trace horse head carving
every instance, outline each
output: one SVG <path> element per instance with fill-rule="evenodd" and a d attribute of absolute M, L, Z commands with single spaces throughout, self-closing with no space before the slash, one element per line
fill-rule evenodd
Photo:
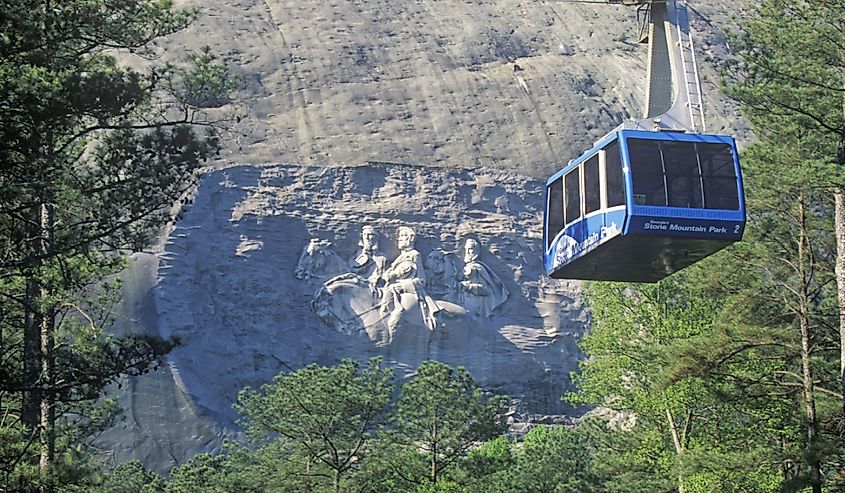
<path fill-rule="evenodd" d="M 312 238 L 308 244 L 304 247 L 299 259 L 295 272 L 296 278 L 308 282 L 314 279 L 321 281 L 345 272 L 346 268 L 346 263 L 330 248 L 332 243 L 329 241 Z"/>
<path fill-rule="evenodd" d="M 448 296 L 453 294 L 457 291 L 459 274 L 452 253 L 440 249 L 436 249 L 429 253 L 424 263 L 425 270 L 427 275 L 426 286 L 429 294 L 437 296 Z"/>

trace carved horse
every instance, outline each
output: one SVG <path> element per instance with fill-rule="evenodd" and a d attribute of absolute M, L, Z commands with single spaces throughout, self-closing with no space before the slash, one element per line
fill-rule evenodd
<path fill-rule="evenodd" d="M 299 259 L 295 272 L 296 278 L 308 282 L 315 279 L 320 281 L 331 278 L 347 271 L 347 265 L 330 247 L 332 242 L 312 238 L 308 244 L 304 247 Z"/>
<path fill-rule="evenodd" d="M 355 274 L 347 273 L 332 278 L 317 289 L 310 305 L 312 310 L 323 323 L 341 334 L 348 335 L 360 333 L 369 325 L 376 324 L 384 318 L 379 311 L 378 301 L 380 297 L 380 293 L 370 287 L 369 283 L 362 277 Z"/>
<path fill-rule="evenodd" d="M 317 290 L 311 304 L 311 308 L 323 323 L 341 334 L 349 335 L 366 333 L 370 339 L 384 343 L 390 343 L 399 325 L 411 325 L 431 330 L 435 329 L 441 316 L 455 317 L 465 315 L 466 311 L 458 305 L 442 300 L 434 300 L 428 296 L 420 293 L 391 291 L 390 287 L 374 287 L 365 279 L 355 274 L 346 273 L 332 278 Z M 395 318 L 398 312 L 399 318 Z"/>

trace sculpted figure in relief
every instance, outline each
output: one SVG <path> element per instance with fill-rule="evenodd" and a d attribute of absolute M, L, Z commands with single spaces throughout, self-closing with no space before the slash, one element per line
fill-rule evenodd
<path fill-rule="evenodd" d="M 404 226 L 398 229 L 397 246 L 400 250 L 400 254 L 385 271 L 381 276 L 385 283 L 382 293 L 380 304 L 380 310 L 382 314 L 389 314 L 386 323 L 391 331 L 395 330 L 404 312 L 409 308 L 403 304 L 402 294 L 411 294 L 416 300 L 425 324 L 431 331 L 436 328 L 435 314 L 440 309 L 436 302 L 425 293 L 425 274 L 420 253 L 414 248 L 415 238 L 415 233 L 412 228 Z"/>
<path fill-rule="evenodd" d="M 349 260 L 348 265 L 351 273 L 355 274 L 364 278 L 374 287 L 382 276 L 386 266 L 387 261 L 386 257 L 379 254 L 378 249 L 379 236 L 373 227 L 369 225 L 364 225 L 361 230 L 361 238 L 358 244 L 360 248 L 358 252 Z"/>
<path fill-rule="evenodd" d="M 478 312 L 487 313 L 503 301 L 501 281 L 483 264 L 477 263 L 467 268 L 471 273 L 459 285 L 460 275 L 449 253 L 439 249 L 431 253 L 424 263 L 421 254 L 415 247 L 416 234 L 412 228 L 403 226 L 397 229 L 397 243 L 400 253 L 390 264 L 378 251 L 378 234 L 374 228 L 368 225 L 362 228 L 358 251 L 346 262 L 341 261 L 340 272 L 327 280 L 317 289 L 311 303 L 311 308 L 324 324 L 342 334 L 348 335 L 366 333 L 372 340 L 388 344 L 392 341 L 400 322 L 434 331 L 438 326 L 441 316 L 455 321 L 468 313 L 465 308 L 452 302 L 452 297 L 462 297 L 472 301 L 471 296 L 481 297 L 490 292 L 494 296 L 485 298 L 488 304 L 476 302 Z M 304 249 L 297 272 L 298 277 L 309 279 L 327 271 L 322 266 L 327 263 L 332 264 L 331 270 L 335 270 L 338 257 L 328 248 L 329 242 L 313 239 Z M 431 269 L 432 278 L 427 280 L 426 269 Z M 438 296 L 436 301 L 430 294 Z"/>
<path fill-rule="evenodd" d="M 485 264 L 478 260 L 480 249 L 478 242 L 473 239 L 467 239 L 464 248 L 464 264 L 463 279 L 460 283 L 460 304 L 471 314 L 482 317 L 490 317 L 494 309 L 502 304 L 508 299 L 509 293 L 503 281 Z"/>
<path fill-rule="evenodd" d="M 377 285 L 385 268 L 387 258 L 378 254 L 378 234 L 372 226 L 366 225 L 361 228 L 361 237 L 358 244 L 359 250 L 348 262 L 344 263 L 344 272 L 329 279 L 317 290 L 311 303 L 311 307 L 321 321 L 328 326 L 343 334 L 353 334 L 365 329 L 368 322 L 373 323 L 366 315 L 372 311 L 372 307 L 378 298 Z"/>

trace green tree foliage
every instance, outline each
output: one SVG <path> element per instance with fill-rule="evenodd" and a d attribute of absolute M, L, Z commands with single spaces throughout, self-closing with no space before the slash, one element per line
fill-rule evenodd
<path fill-rule="evenodd" d="M 217 151 L 218 139 L 213 123 L 198 106 L 212 101 L 213 90 L 230 89 L 219 79 L 226 74 L 207 52 L 194 58 L 193 68 L 153 67 L 144 73 L 118 64 L 116 55 L 152 54 L 152 41 L 186 27 L 194 12 L 175 9 L 168 0 L 0 0 L 0 223 L 0 357 L 0 414 L 3 424 L 0 476 L 5 488 L 50 490 L 56 484 L 73 480 L 74 446 L 79 443 L 80 427 L 104 426 L 112 416 L 84 403 L 96 400 L 105 386 L 124 376 L 147 372 L 171 344 L 142 337 L 113 338 L 101 330 L 108 325 L 117 287 L 112 276 L 124 266 L 125 253 L 142 249 L 170 215 L 174 203 L 194 184 L 197 168 Z"/>
<path fill-rule="evenodd" d="M 97 493 L 157 493 L 161 491 L 164 485 L 164 480 L 157 474 L 146 469 L 137 461 L 131 461 L 117 466 L 102 483 L 97 488 Z"/>
<path fill-rule="evenodd" d="M 383 457 L 397 476 L 410 485 L 422 485 L 428 483 L 437 483 L 449 469 L 457 466 L 472 448 L 482 441 L 497 436 L 505 430 L 501 417 L 508 397 L 496 395 L 487 395 L 475 382 L 469 373 L 461 366 L 455 369 L 437 361 L 425 361 L 417 370 L 416 375 L 402 384 L 391 429 L 383 437 L 387 452 Z"/>
<path fill-rule="evenodd" d="M 280 439 L 266 443 L 254 444 L 228 444 L 225 467 L 220 468 L 222 472 L 217 479 L 218 486 L 222 485 L 227 492 L 303 493 L 333 491 L 333 485 L 327 480 L 324 467 L 316 463 L 315 459 L 305 456 Z M 345 490 L 348 485 L 358 485 L 358 463 L 355 469 L 347 472 L 345 479 L 341 483 L 341 489 Z"/>
<path fill-rule="evenodd" d="M 753 262 L 746 273 L 759 279 L 755 286 L 748 286 L 745 298 L 754 308 L 743 321 L 759 329 L 760 335 L 751 341 L 773 340 L 763 332 L 767 329 L 784 337 L 765 347 L 769 350 L 741 351 L 727 363 L 752 355 L 771 358 L 777 347 L 784 365 L 758 381 L 769 388 L 753 388 L 756 395 L 779 387 L 796 401 L 803 439 L 789 441 L 797 444 L 798 452 L 782 456 L 788 487 L 797 490 L 807 485 L 816 492 L 845 483 L 841 448 L 832 445 L 840 441 L 845 422 L 845 232 L 845 24 L 845 3 L 841 0 L 822 0 L 815 2 L 789 2 L 782 0 L 763 0 L 737 40 L 740 58 L 729 73 L 727 92 L 738 100 L 761 141 L 743 154 L 744 162 L 750 174 L 753 245 L 744 260 Z"/>
<path fill-rule="evenodd" d="M 184 466 L 184 472 L 200 478 L 184 485 L 205 485 L 206 491 L 316 492 L 325 491 L 398 492 L 415 491 L 464 491 L 482 471 L 490 472 L 508 462 L 509 444 L 505 438 L 483 445 L 484 440 L 498 436 L 504 429 L 500 416 L 507 398 L 489 395 L 482 391 L 465 370 L 430 361 L 422 364 L 416 373 L 398 389 L 392 382 L 392 371 L 381 367 L 380 359 L 373 359 L 365 369 L 349 359 L 330 367 L 312 365 L 277 377 L 259 390 L 244 389 L 236 406 L 251 442 L 240 444 L 230 444 L 226 458 L 203 458 L 203 462 Z M 466 462 L 471 469 L 461 469 Z"/>
<path fill-rule="evenodd" d="M 281 453 L 276 460 L 298 461 L 297 475 L 312 478 L 330 486 L 331 491 L 340 491 L 344 482 L 365 458 L 368 452 L 368 442 L 374 435 L 385 416 L 386 407 L 390 399 L 392 371 L 381 367 L 380 360 L 374 359 L 363 369 L 351 360 L 345 360 L 335 367 L 308 366 L 300 370 L 275 377 L 272 384 L 264 385 L 258 392 L 247 388 L 240 393 L 236 408 L 242 416 L 247 433 L 254 438 L 277 443 Z"/>
<path fill-rule="evenodd" d="M 746 411 L 746 427 L 756 430 L 757 443 L 768 448 L 765 457 L 779 465 L 784 489 L 797 492 L 808 486 L 817 491 L 839 484 L 842 466 L 839 432 L 841 411 L 838 390 L 838 340 L 832 260 L 835 247 L 830 229 L 831 196 L 797 175 L 780 171 L 791 164 L 802 149 L 762 143 L 752 146 L 743 155 L 748 186 L 750 217 L 745 243 L 732 250 L 733 256 L 725 258 L 733 272 L 725 281 L 725 265 L 714 273 L 716 278 L 699 281 L 727 293 L 720 323 L 709 340 L 700 340 L 679 355 L 673 371 L 681 375 L 698 375 L 721 400 Z"/>
<path fill-rule="evenodd" d="M 592 472 L 593 451 L 589 445 L 587 436 L 574 429 L 561 426 L 553 427 L 537 427 L 525 435 L 521 449 L 517 456 L 516 481 L 510 491 L 520 490 L 529 493 L 588 493 L 596 491 L 596 480 Z"/>
<path fill-rule="evenodd" d="M 165 480 L 157 474 L 146 469 L 137 461 L 132 461 L 120 464 L 103 476 L 93 478 L 84 484 L 67 486 L 61 489 L 62 493 L 161 493 L 165 486 Z"/>
<path fill-rule="evenodd" d="M 837 163 L 837 152 L 845 143 L 845 59 L 845 0 L 798 1 L 786 0 L 763 0 L 757 5 L 754 14 L 743 22 L 741 34 L 737 35 L 733 45 L 740 55 L 735 65 L 727 71 L 727 93 L 742 103 L 744 115 L 748 118 L 758 136 L 763 140 L 777 142 L 785 135 L 799 135 L 813 142 L 813 147 L 804 149 L 804 159 L 793 164 L 804 166 L 806 158 L 832 164 Z M 832 177 L 836 172 L 828 166 L 818 177 Z M 838 177 L 833 183 L 842 184 Z"/>
<path fill-rule="evenodd" d="M 845 65 L 845 0 L 798 1 L 766 0 L 759 4 L 753 17 L 744 23 L 742 33 L 737 40 L 740 57 L 728 73 L 728 93 L 742 103 L 743 110 L 767 152 L 773 155 L 767 159 L 777 161 L 782 166 L 776 173 L 797 178 L 792 182 L 832 192 L 834 204 L 826 216 L 832 219 L 836 248 L 829 261 L 835 263 L 836 301 L 839 313 L 839 395 L 845 395 L 845 178 Z M 840 419 L 845 423 L 845 397 L 840 397 Z"/>
<path fill-rule="evenodd" d="M 754 422 L 747 423 L 751 411 L 742 405 L 731 405 L 719 399 L 720 386 L 707 381 L 699 373 L 678 371 L 678 367 L 699 343 L 711 345 L 724 297 L 716 296 L 698 281 L 690 282 L 679 274 L 653 285 L 628 286 L 610 283 L 596 283 L 590 286 L 588 296 L 594 311 L 593 324 L 581 344 L 588 357 L 581 364 L 581 373 L 574 376 L 578 391 L 567 397 L 573 402 L 598 406 L 617 419 L 616 429 L 593 428 L 592 440 L 596 449 L 597 476 L 601 477 L 606 491 L 660 491 L 674 488 L 682 492 L 705 491 L 777 491 L 768 487 L 770 476 L 778 476 L 777 465 L 761 466 L 756 476 L 742 475 L 743 484 L 734 483 L 735 469 L 748 466 L 744 459 L 758 456 Z M 740 442 L 746 450 L 741 458 L 732 453 Z"/>
<path fill-rule="evenodd" d="M 171 476 L 164 489 L 164 493 L 188 493 L 201 491 L 208 493 L 226 493 L 234 491 L 242 492 L 251 490 L 237 487 L 230 489 L 232 483 L 228 476 L 231 462 L 223 455 L 198 454 L 186 463 L 177 467 L 172 471 Z"/>
<path fill-rule="evenodd" d="M 500 489 L 500 485 L 507 485 L 506 480 L 510 477 L 507 472 L 516 466 L 515 451 L 511 442 L 506 436 L 500 436 L 485 442 L 470 450 L 465 461 L 461 465 L 460 473 L 455 475 L 461 483 L 466 485 L 467 491 L 487 491 L 491 493 Z"/>
<path fill-rule="evenodd" d="M 477 464 L 480 458 L 486 458 L 486 475 L 471 474 L 472 481 L 467 489 L 471 491 L 498 493 L 518 491 L 528 493 L 587 493 L 604 490 L 597 489 L 599 482 L 594 473 L 594 451 L 588 440 L 588 436 L 577 429 L 563 426 L 539 426 L 527 433 L 519 446 L 503 449 L 509 443 L 501 438 L 487 443 L 472 452 L 464 467 L 468 472 L 479 472 Z"/>

